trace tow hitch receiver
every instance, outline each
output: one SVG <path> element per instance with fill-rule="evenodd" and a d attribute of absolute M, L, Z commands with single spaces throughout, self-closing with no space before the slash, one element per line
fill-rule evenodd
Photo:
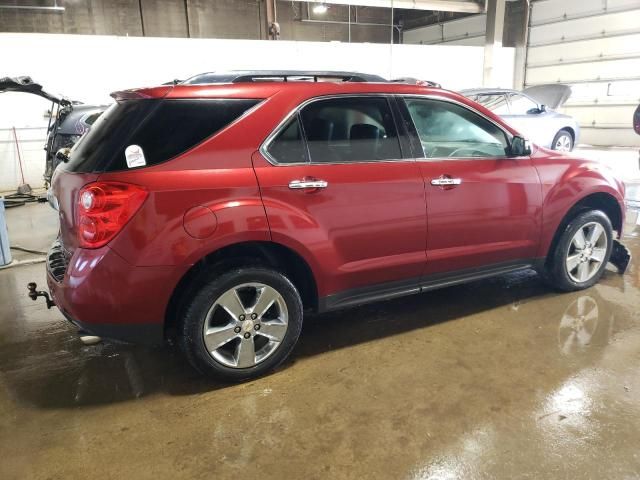
<path fill-rule="evenodd" d="M 41 296 L 45 298 L 47 308 L 50 309 L 56 304 L 51 300 L 48 293 L 44 291 L 37 291 L 37 284 L 34 282 L 29 282 L 28 285 L 28 289 L 29 291 L 28 296 L 34 301 L 38 300 L 36 299 Z"/>
<path fill-rule="evenodd" d="M 612 264 L 617 268 L 619 274 L 624 274 L 627 268 L 630 261 L 631 257 L 629 250 L 617 240 L 614 240 L 613 244 L 612 251 L 609 261 Z"/>

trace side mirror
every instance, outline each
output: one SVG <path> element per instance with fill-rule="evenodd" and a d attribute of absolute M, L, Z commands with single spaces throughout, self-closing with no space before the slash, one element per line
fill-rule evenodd
<path fill-rule="evenodd" d="M 58 160 L 65 163 L 69 161 L 69 157 L 71 149 L 69 148 L 61 148 L 56 152 L 55 157 Z"/>
<path fill-rule="evenodd" d="M 511 147 L 511 156 L 517 157 L 526 156 L 530 155 L 532 153 L 531 148 L 530 141 L 522 137 L 516 136 L 512 138 Z"/>
<path fill-rule="evenodd" d="M 539 113 L 543 113 L 547 112 L 547 106 L 543 104 L 539 106 Z"/>
<path fill-rule="evenodd" d="M 640 135 L 640 105 L 639 105 L 635 112 L 633 122 L 633 126 L 636 133 Z"/>

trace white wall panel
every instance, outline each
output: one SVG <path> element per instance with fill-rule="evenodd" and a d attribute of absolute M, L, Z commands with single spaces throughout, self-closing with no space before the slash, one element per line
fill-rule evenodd
<path fill-rule="evenodd" d="M 528 51 L 527 61 L 530 66 L 553 63 L 555 64 L 586 59 L 602 58 L 619 56 L 638 55 L 638 45 L 640 45 L 640 33 L 637 34 L 619 36 L 607 38 L 600 38 L 567 43 L 560 48 L 556 45 L 543 46 L 537 47 L 530 47 Z"/>
<path fill-rule="evenodd" d="M 541 0 L 533 3 L 532 7 L 531 20 L 532 25 L 536 25 L 566 18 L 571 18 L 593 14 L 599 14 L 623 9 L 636 8 L 640 5 L 640 0 L 564 0 L 560 1 L 554 0 Z"/>
<path fill-rule="evenodd" d="M 560 83 L 569 83 L 577 81 L 584 81 L 588 80 L 595 81 L 602 79 L 623 79 L 632 75 L 640 75 L 640 57 L 620 60 L 611 60 L 589 63 L 570 64 L 566 65 L 560 64 L 552 66 L 529 68 L 526 80 L 528 85 L 559 82 Z"/>
<path fill-rule="evenodd" d="M 278 69 L 345 70 L 378 74 L 388 78 L 408 76 L 435 81 L 452 90 L 481 86 L 483 73 L 483 48 L 469 46 L 356 44 L 352 43 L 227 40 L 213 39 L 184 39 L 37 34 L 15 34 L 1 33 L 0 50 L 2 54 L 1 76 L 29 75 L 52 93 L 61 93 L 73 99 L 89 103 L 109 103 L 111 91 L 140 86 L 156 85 L 177 78 L 184 78 L 205 71 L 232 69 Z M 0 99 L 0 129 L 17 127 L 22 149 L 26 181 L 33 186 L 41 186 L 44 162 L 45 113 L 50 104 L 43 99 L 27 94 L 1 94 Z M 0 191 L 15 189 L 18 183 L 19 168 L 10 130 L 0 130 Z M 513 85 L 514 50 L 505 48 L 496 51 L 501 65 L 496 73 L 504 87 Z M 51 52 L 73 52 L 74 61 L 61 65 L 59 57 Z M 28 127 L 40 127 L 35 130 L 24 130 Z"/>
<path fill-rule="evenodd" d="M 566 105 L 563 111 L 577 119 L 580 125 L 605 128 L 614 127 L 631 128 L 631 119 L 637 105 L 611 105 L 576 106 Z"/>
<path fill-rule="evenodd" d="M 457 44 L 468 45 L 478 45 L 478 37 L 484 37 L 486 30 L 486 15 L 481 14 L 441 23 L 409 30 L 406 30 L 403 34 L 403 39 L 404 43 L 432 44 L 441 43 L 449 43 L 453 41 Z"/>
<path fill-rule="evenodd" d="M 639 137 L 631 128 L 623 129 L 586 128 L 581 128 L 580 143 L 586 145 L 604 146 L 609 147 L 615 146 L 628 147 L 640 147 Z"/>
<path fill-rule="evenodd" d="M 609 13 L 571 20 L 562 21 L 538 26 L 533 26 L 530 31 L 530 46 L 547 43 L 567 41 L 573 39 L 581 39 L 591 36 L 595 37 L 640 30 L 640 5 L 637 9 L 621 12 L 613 13 Z M 550 4 L 551 0 L 544 2 Z"/>
<path fill-rule="evenodd" d="M 486 40 L 485 34 L 481 36 L 465 38 L 456 40 L 451 40 L 439 43 L 439 45 L 450 45 L 473 46 L 478 46 L 484 48 Z"/>
<path fill-rule="evenodd" d="M 640 146 L 640 137 L 633 132 L 631 125 L 633 111 L 640 101 L 640 0 L 584 0 L 576 1 L 554 0 L 533 1 L 531 18 L 530 41 L 527 56 L 526 85 L 561 82 L 571 85 L 573 93 L 564 109 L 565 113 L 575 116 L 583 128 L 580 142 L 609 146 Z"/>

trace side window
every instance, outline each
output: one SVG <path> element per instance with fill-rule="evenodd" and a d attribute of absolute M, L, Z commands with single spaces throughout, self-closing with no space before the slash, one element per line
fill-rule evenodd
<path fill-rule="evenodd" d="M 307 162 L 307 157 L 306 146 L 302 137 L 302 132 L 300 126 L 299 116 L 295 114 L 269 145 L 267 149 L 268 153 L 279 163 L 285 164 L 302 163 Z"/>
<path fill-rule="evenodd" d="M 507 102 L 505 94 L 480 94 L 471 99 L 498 115 L 510 115 L 509 106 Z"/>
<path fill-rule="evenodd" d="M 452 103 L 438 100 L 407 98 L 406 103 L 415 126 L 426 158 L 491 158 L 508 156 L 509 143 L 505 133 L 501 129 L 485 118 L 462 106 Z"/>
<path fill-rule="evenodd" d="M 511 112 L 512 115 L 521 115 L 534 114 L 538 113 L 538 105 L 533 101 L 527 97 L 519 94 L 510 94 Z"/>
<path fill-rule="evenodd" d="M 308 145 L 311 162 L 351 162 L 402 159 L 397 131 L 388 101 L 382 97 L 345 97 L 315 101 L 302 109 L 301 116 L 304 131 Z"/>

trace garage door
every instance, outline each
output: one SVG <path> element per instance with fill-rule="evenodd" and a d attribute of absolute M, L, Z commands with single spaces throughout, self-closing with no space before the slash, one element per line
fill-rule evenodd
<path fill-rule="evenodd" d="M 634 110 L 640 101 L 640 0 L 585 0 L 577 1 L 555 0 L 541 0 L 532 3 L 530 32 L 525 81 L 527 86 L 557 82 L 570 84 L 574 93 L 564 108 L 564 112 L 575 117 L 582 127 L 581 143 L 609 146 L 640 146 L 640 137 L 633 132 L 631 123 Z"/>

